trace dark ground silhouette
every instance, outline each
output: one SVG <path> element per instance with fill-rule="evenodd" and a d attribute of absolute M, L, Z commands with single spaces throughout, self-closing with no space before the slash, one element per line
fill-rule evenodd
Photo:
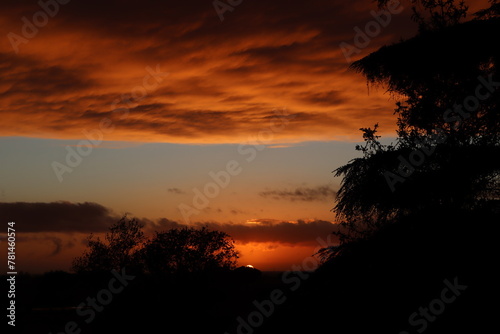
<path fill-rule="evenodd" d="M 257 309 L 252 302 L 268 300 L 271 292 L 276 289 L 283 291 L 287 301 L 274 307 L 274 312 L 257 328 L 250 327 L 253 333 L 311 333 L 327 331 L 333 333 L 361 333 L 370 332 L 399 333 L 404 330 L 414 334 L 423 326 L 410 326 L 408 318 L 421 307 L 428 307 L 433 300 L 440 299 L 446 280 L 467 286 L 453 302 L 445 305 L 444 312 L 428 323 L 425 333 L 484 332 L 495 324 L 496 314 L 491 304 L 498 297 L 496 266 L 497 253 L 495 235 L 487 230 L 499 221 L 498 211 L 486 210 L 479 212 L 425 212 L 411 220 L 383 228 L 372 238 L 352 245 L 340 256 L 328 263 L 304 280 L 296 291 L 291 291 L 291 285 L 282 281 L 282 274 L 242 268 L 159 278 L 151 275 L 137 275 L 121 293 L 114 295 L 112 300 L 89 324 L 70 307 L 77 306 L 89 297 L 95 297 L 101 289 L 106 288 L 113 274 L 71 274 L 64 272 L 51 272 L 40 276 L 18 275 L 18 330 L 23 333 L 61 333 L 68 321 L 75 321 L 82 333 L 145 332 L 159 327 L 166 332 L 179 333 L 238 333 L 238 316 L 248 321 L 248 315 Z"/>

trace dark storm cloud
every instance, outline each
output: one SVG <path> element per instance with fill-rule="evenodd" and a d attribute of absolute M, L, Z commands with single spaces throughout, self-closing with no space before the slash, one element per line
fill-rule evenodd
<path fill-rule="evenodd" d="M 99 204 L 90 202 L 78 203 L 62 202 L 40 203 L 15 202 L 13 203 L 0 203 L 0 221 L 12 221 L 16 222 L 16 228 L 18 232 L 28 233 L 31 232 L 85 232 L 85 233 L 106 231 L 111 224 L 119 220 L 119 217 L 115 215 L 107 208 Z M 54 241 L 56 246 L 59 244 Z"/>

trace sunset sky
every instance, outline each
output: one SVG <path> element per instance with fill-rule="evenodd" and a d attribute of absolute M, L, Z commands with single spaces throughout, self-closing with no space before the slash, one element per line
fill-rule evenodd
<path fill-rule="evenodd" d="M 359 155 L 353 148 L 362 140 L 359 128 L 378 124 L 386 142 L 395 138 L 394 96 L 385 93 L 384 87 L 368 87 L 364 77 L 348 70 L 349 65 L 339 45 L 343 42 L 353 45 L 356 31 L 375 19 L 370 11 L 379 11 L 373 1 L 288 1 L 245 0 L 220 15 L 211 0 L 157 1 L 42 0 L 45 10 L 34 0 L 3 0 L 0 5 L 1 36 L 0 41 L 0 224 L 0 231 L 7 229 L 7 221 L 16 221 L 18 270 L 40 272 L 52 269 L 69 270 L 71 259 L 83 252 L 85 237 L 90 233 L 102 233 L 125 213 L 144 221 L 148 232 L 184 225 L 206 224 L 229 233 L 236 241 L 241 265 L 251 264 L 262 270 L 287 270 L 299 264 L 319 246 L 317 238 L 325 239 L 335 228 L 332 207 L 340 181 L 330 172 Z M 402 1 L 401 11 L 350 60 L 362 58 L 385 44 L 412 37 L 416 32 L 407 3 Z M 196 194 L 209 192 L 205 202 Z M 481 6 L 475 1 L 472 10 Z"/>

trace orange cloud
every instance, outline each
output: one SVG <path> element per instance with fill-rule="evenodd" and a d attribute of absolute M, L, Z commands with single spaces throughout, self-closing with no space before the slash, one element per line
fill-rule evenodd
<path fill-rule="evenodd" d="M 298 142 L 306 140 L 359 139 L 359 128 L 380 122 L 383 131 L 390 132 L 394 129 L 393 101 L 381 91 L 368 95 L 363 77 L 347 71 L 347 65 L 338 44 L 353 34 L 353 23 L 368 19 L 372 4 L 357 3 L 346 9 L 343 3 L 323 0 L 306 3 L 275 2 L 257 2 L 240 7 L 221 24 L 210 3 L 197 1 L 176 2 L 124 1 L 117 4 L 105 4 L 96 1 L 72 2 L 60 7 L 58 12 L 28 43 L 19 45 L 19 53 L 15 53 L 7 37 L 0 42 L 0 73 L 3 79 L 0 85 L 1 135 L 75 139 L 86 137 L 82 132 L 99 129 L 102 119 L 110 119 L 114 130 L 104 133 L 104 140 L 118 140 L 150 142 L 203 143 L 243 142 L 270 126 L 276 108 L 284 108 L 295 117 L 282 130 L 272 133 L 276 142 Z M 32 1 L 9 2 L 0 6 L 5 30 L 18 34 L 22 32 L 22 16 L 29 18 L 41 8 Z M 146 89 L 144 82 L 153 83 L 148 67 L 169 73 L 152 89 Z M 390 30 L 371 47 L 399 36 Z M 127 108 L 127 113 L 113 112 L 117 108 Z"/>

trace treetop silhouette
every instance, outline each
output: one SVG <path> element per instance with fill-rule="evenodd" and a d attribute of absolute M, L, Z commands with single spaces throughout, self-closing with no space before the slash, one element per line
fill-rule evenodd
<path fill-rule="evenodd" d="M 474 19 L 461 23 L 467 9 L 461 1 L 412 1 L 415 10 L 427 10 L 426 20 L 418 19 L 425 27 L 413 38 L 383 47 L 351 65 L 352 69 L 364 75 L 370 84 L 383 85 L 397 98 L 395 113 L 398 118 L 397 141 L 389 146 L 381 144 L 377 135 L 378 125 L 373 128 L 362 128 L 365 145 L 355 148 L 364 155 L 336 169 L 336 176 L 343 177 L 334 212 L 344 228 L 338 234 L 344 243 L 368 237 L 383 226 L 423 212 L 434 212 L 457 209 L 472 210 L 499 200 L 500 164 L 494 157 L 500 154 L 499 72 L 500 46 L 496 41 L 500 28 L 497 1 L 490 1 L 492 7 L 478 13 Z M 340 248 L 334 248 L 332 253 L 338 253 Z M 388 1 L 378 1 L 381 6 Z"/>
<path fill-rule="evenodd" d="M 156 233 L 154 237 L 150 239 L 146 238 L 142 230 L 144 225 L 136 219 L 130 219 L 125 216 L 116 223 L 111 226 L 103 241 L 90 235 L 88 240 L 88 248 L 83 255 L 74 260 L 72 268 L 75 272 L 94 272 L 116 270 L 126 268 L 145 273 L 158 274 L 173 274 L 199 272 L 220 269 L 234 269 L 239 255 L 234 247 L 234 241 L 224 232 L 210 230 L 206 227 L 197 228 L 191 227 L 178 228 Z"/>

